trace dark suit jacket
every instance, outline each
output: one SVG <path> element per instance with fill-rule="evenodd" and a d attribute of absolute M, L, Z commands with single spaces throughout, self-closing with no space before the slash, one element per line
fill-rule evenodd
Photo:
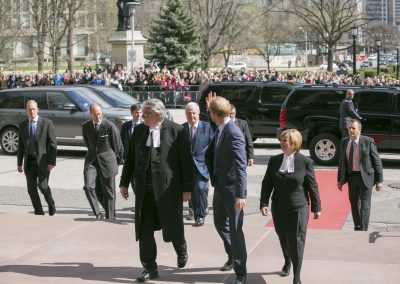
<path fill-rule="evenodd" d="M 362 178 L 364 185 L 368 188 L 372 188 L 377 183 L 383 182 L 383 169 L 380 157 L 373 139 L 366 136 L 360 135 L 359 141 L 360 161 L 360 170 Z M 347 146 L 350 138 L 348 137 L 341 140 L 341 151 L 338 168 L 338 175 L 337 180 L 341 185 L 345 184 L 348 180 L 348 161 L 346 153 Z"/>
<path fill-rule="evenodd" d="M 196 130 L 195 146 L 192 152 L 193 161 L 198 171 L 205 179 L 209 179 L 210 177 L 205 161 L 205 154 L 209 144 L 213 137 L 214 133 L 211 126 L 208 122 L 200 121 Z M 181 125 L 183 126 L 187 136 L 190 137 L 190 131 L 188 122 Z"/>
<path fill-rule="evenodd" d="M 158 167 L 152 167 L 152 182 L 158 210 L 164 241 L 170 241 L 183 236 L 182 192 L 191 192 L 193 187 L 193 162 L 190 151 L 189 141 L 185 132 L 182 126 L 168 120 L 164 119 L 161 126 L 160 133 L 160 159 Z M 136 127 L 131 139 L 126 160 L 122 172 L 120 186 L 128 187 L 133 176 L 134 179 L 135 193 L 135 217 L 136 239 L 139 237 L 142 219 L 141 216 L 146 189 L 147 163 L 144 149 L 149 135 L 149 127 L 144 124 L 141 124 Z"/>
<path fill-rule="evenodd" d="M 214 169 L 214 147 L 216 136 L 213 138 L 206 152 L 206 162 L 210 175 L 211 183 L 220 193 L 223 196 L 227 203 L 234 204 L 237 197 L 242 198 L 247 198 L 247 172 L 246 174 L 247 163 L 245 146 L 244 135 L 236 124 L 231 119 L 225 126 L 220 136 L 218 147 L 218 157 L 215 172 Z"/>
<path fill-rule="evenodd" d="M 82 133 L 85 144 L 88 149 L 85 159 L 84 169 L 86 169 L 97 159 L 102 174 L 106 179 L 118 174 L 118 165 L 122 159 L 120 156 L 121 141 L 119 132 L 115 125 L 104 118 L 103 119 L 100 125 L 98 138 L 96 141 L 96 136 L 93 121 L 91 120 L 85 122 L 82 126 Z"/>
<path fill-rule="evenodd" d="M 235 121 L 238 126 L 242 132 L 244 136 L 246 145 L 246 148 L 247 160 L 254 159 L 254 149 L 253 145 L 252 138 L 247 121 L 241 119 L 235 118 Z"/>
<path fill-rule="evenodd" d="M 343 99 L 341 103 L 339 110 L 340 119 L 339 123 L 339 127 L 343 129 L 347 128 L 348 124 L 349 123 L 351 119 L 356 119 L 361 120 L 361 118 L 354 108 L 354 104 L 353 104 L 352 100 Z"/>
<path fill-rule="evenodd" d="M 270 158 L 266 172 L 262 183 L 260 203 L 260 208 L 269 206 L 269 200 L 272 193 L 272 197 L 271 199 L 274 205 L 288 210 L 301 208 L 311 202 L 311 211 L 315 213 L 321 211 L 321 205 L 319 195 L 318 186 L 315 179 L 314 168 L 314 162 L 309 158 L 299 153 L 294 154 L 294 173 L 280 173 L 279 170 L 283 160 L 284 155 L 283 153 Z"/>
<path fill-rule="evenodd" d="M 124 150 L 124 156 L 126 156 L 127 150 L 132 133 L 132 131 L 131 133 L 133 121 L 131 120 L 124 123 L 121 128 L 120 133 L 121 138 Z M 139 124 L 144 123 L 141 120 Z M 136 124 L 135 128 L 137 126 Z"/>
<path fill-rule="evenodd" d="M 36 144 L 35 142 L 37 160 L 39 167 L 40 171 L 47 171 L 47 165 L 56 165 L 56 161 L 57 147 L 56 137 L 53 124 L 51 120 L 39 116 L 37 124 L 36 133 Z M 29 120 L 27 119 L 20 123 L 19 128 L 19 135 L 17 155 L 17 165 L 21 167 L 24 163 L 24 172 L 26 169 L 26 163 L 28 154 L 29 132 Z"/>

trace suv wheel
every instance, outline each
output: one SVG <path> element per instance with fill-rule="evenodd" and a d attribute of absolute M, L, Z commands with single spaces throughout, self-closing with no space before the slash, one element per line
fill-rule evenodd
<path fill-rule="evenodd" d="M 1 133 L 0 140 L 2 151 L 9 155 L 12 155 L 17 153 L 18 145 L 18 137 L 19 139 L 18 129 L 14 127 L 8 127 L 4 129 L 5 130 Z"/>
<path fill-rule="evenodd" d="M 311 157 L 317 164 L 322 165 L 333 165 L 338 163 L 339 157 L 339 139 L 337 136 L 327 133 L 319 134 L 312 139 L 309 148 L 310 153 Z"/>

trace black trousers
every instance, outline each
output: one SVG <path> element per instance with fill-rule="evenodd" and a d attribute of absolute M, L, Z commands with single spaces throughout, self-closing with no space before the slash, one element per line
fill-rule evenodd
<path fill-rule="evenodd" d="M 367 231 L 368 229 L 370 215 L 371 205 L 372 188 L 368 188 L 364 185 L 360 171 L 355 173 L 349 174 L 348 180 L 349 190 L 349 197 L 354 225 L 354 230 Z"/>
<path fill-rule="evenodd" d="M 43 209 L 40 198 L 38 192 L 38 187 L 43 195 L 48 205 L 49 209 L 55 207 L 55 203 L 53 199 L 50 187 L 49 188 L 48 183 L 50 172 L 46 170 L 40 170 L 36 158 L 31 156 L 28 156 L 26 168 L 25 173 L 27 184 L 28 193 L 30 197 L 32 204 L 34 208 L 34 215 L 44 215 Z"/>
<path fill-rule="evenodd" d="M 153 271 L 157 269 L 157 264 L 156 260 L 157 256 L 157 247 L 156 242 L 154 236 L 154 231 L 161 229 L 157 206 L 155 197 L 152 186 L 146 187 L 146 191 L 143 203 L 141 223 L 140 227 L 139 242 L 140 259 L 143 266 L 145 270 L 149 271 Z M 187 246 L 186 241 L 183 237 L 182 239 L 174 240 L 172 242 L 175 250 L 178 256 L 187 256 Z"/>
<path fill-rule="evenodd" d="M 90 205 L 93 212 L 96 216 L 100 214 L 99 201 L 105 209 L 107 219 L 115 219 L 115 176 L 107 178 L 103 175 L 96 161 L 94 163 L 84 170 L 84 189 L 85 193 Z M 97 192 L 101 191 L 101 194 L 96 194 L 96 186 L 100 186 L 101 189 L 97 188 Z M 99 176 L 100 180 L 100 183 L 96 181 Z"/>
<path fill-rule="evenodd" d="M 290 265 L 290 261 L 293 265 L 294 282 L 300 282 L 300 275 L 304 251 L 307 229 L 309 214 L 309 209 L 308 205 L 294 210 L 290 210 L 272 205 L 271 209 L 276 233 L 277 233 L 280 243 L 285 260 L 285 265 Z"/>

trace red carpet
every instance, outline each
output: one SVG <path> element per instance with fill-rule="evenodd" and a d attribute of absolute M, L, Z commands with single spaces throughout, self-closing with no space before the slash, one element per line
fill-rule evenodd
<path fill-rule="evenodd" d="M 350 211 L 350 204 L 348 198 L 348 191 L 347 184 L 343 187 L 343 191 L 339 191 L 337 188 L 337 170 L 316 170 L 316 178 L 319 188 L 321 202 L 322 214 L 320 218 L 316 220 L 313 219 L 313 214 L 310 214 L 308 228 L 319 229 L 340 230 L 342 227 Z M 266 226 L 273 227 L 272 219 Z"/>

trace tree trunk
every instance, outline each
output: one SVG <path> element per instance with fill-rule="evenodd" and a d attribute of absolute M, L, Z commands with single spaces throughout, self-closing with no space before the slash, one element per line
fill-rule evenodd
<path fill-rule="evenodd" d="M 67 57 L 68 69 L 70 72 L 74 72 L 74 61 L 73 44 L 73 40 L 74 30 L 73 21 L 70 21 L 68 26 L 67 35 Z"/>
<path fill-rule="evenodd" d="M 328 44 L 328 65 L 327 70 L 329 71 L 333 71 L 333 46 L 332 44 Z"/>

